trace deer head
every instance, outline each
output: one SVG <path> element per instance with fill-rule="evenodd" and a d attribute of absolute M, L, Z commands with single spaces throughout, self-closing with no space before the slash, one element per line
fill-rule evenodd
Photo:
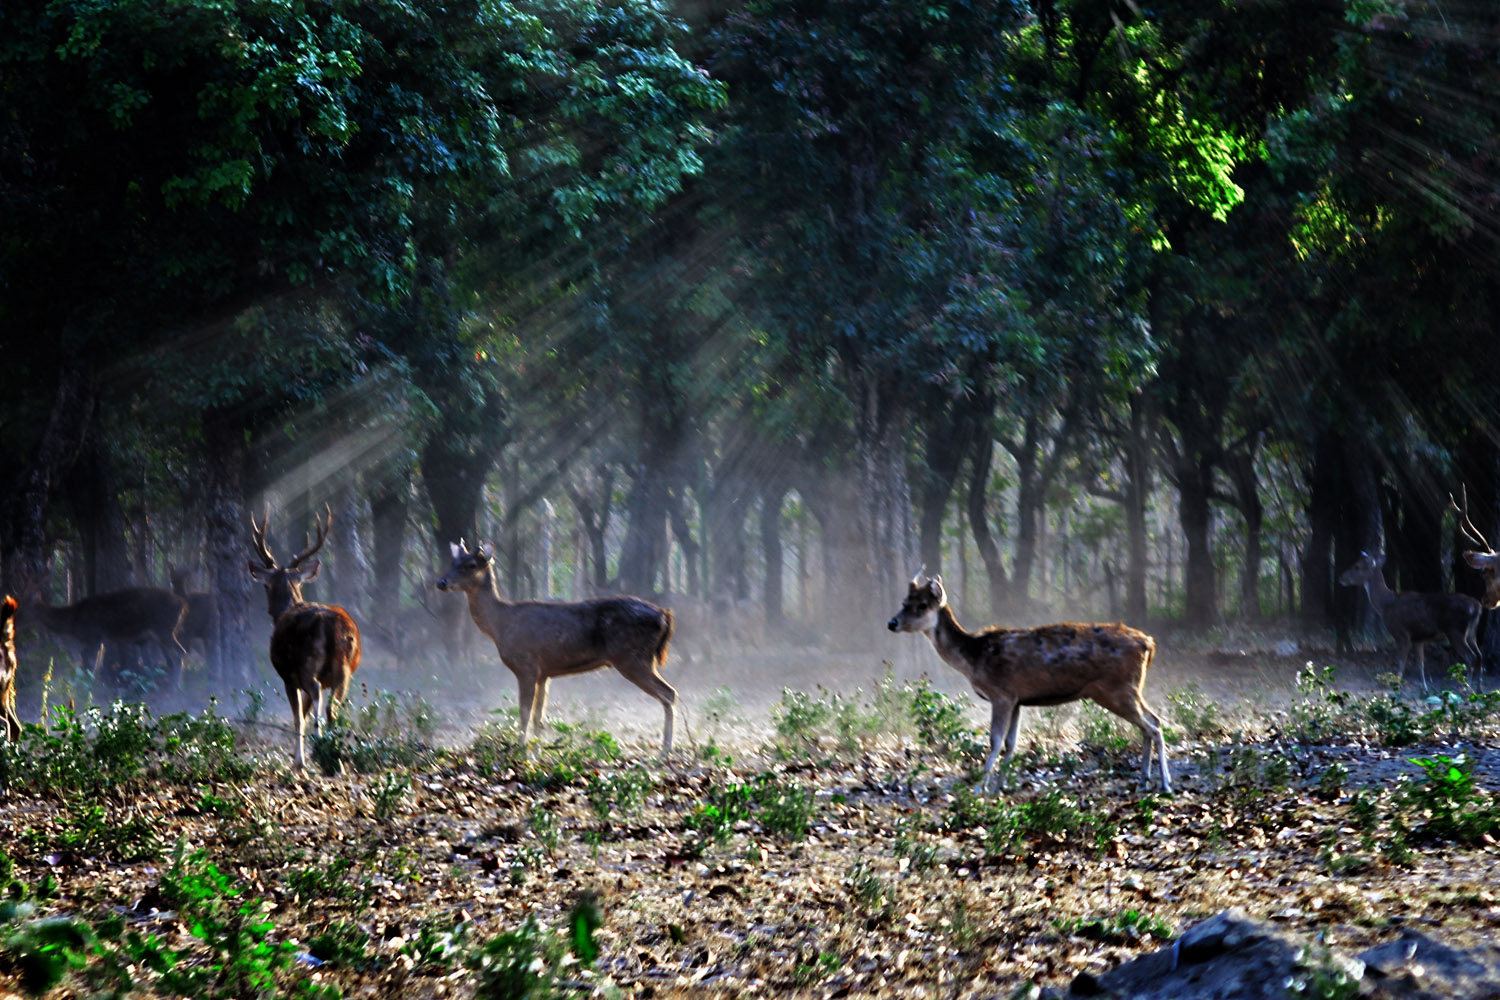
<path fill-rule="evenodd" d="M 1361 551 L 1359 558 L 1339 576 L 1338 581 L 1343 586 L 1357 586 L 1378 580 L 1382 580 L 1381 571 L 1384 561 L 1383 557 L 1378 559 L 1367 552 Z"/>
<path fill-rule="evenodd" d="M 894 632 L 930 632 L 937 625 L 939 609 L 947 603 L 940 577 L 932 577 L 922 582 L 922 569 L 910 581 L 907 595 L 898 613 L 888 621 L 888 628 Z"/>
<path fill-rule="evenodd" d="M 1466 487 L 1461 488 L 1462 506 L 1455 502 L 1450 493 L 1450 508 L 1457 515 L 1459 531 L 1467 541 L 1478 546 L 1480 550 L 1468 550 L 1463 553 L 1463 557 L 1468 564 L 1483 575 L 1485 586 L 1485 595 L 1482 603 L 1486 609 L 1500 608 L 1500 557 L 1475 526 L 1467 513 L 1467 500 Z"/>
<path fill-rule="evenodd" d="M 435 584 L 438 590 L 445 592 L 451 590 L 467 593 L 488 585 L 488 581 L 493 577 L 492 570 L 493 550 L 481 543 L 471 552 L 462 538 L 456 543 L 450 543 L 452 562 L 448 572 L 438 578 Z"/>
<path fill-rule="evenodd" d="M 252 513 L 251 523 L 255 552 L 261 563 L 252 561 L 247 564 L 251 576 L 266 587 L 269 612 L 274 621 L 290 608 L 305 603 L 300 589 L 303 584 L 316 578 L 320 569 L 320 561 L 311 558 L 322 546 L 331 527 L 331 508 L 325 504 L 325 518 L 321 521 L 315 519 L 316 539 L 311 541 L 284 566 L 279 565 L 267 546 L 266 538 L 269 522 L 269 505 L 267 507 L 261 523 L 257 525 Z"/>

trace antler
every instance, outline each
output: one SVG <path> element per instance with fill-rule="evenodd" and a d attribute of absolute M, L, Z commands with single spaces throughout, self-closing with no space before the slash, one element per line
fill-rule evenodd
<path fill-rule="evenodd" d="M 1467 498 L 1466 485 L 1461 486 L 1462 508 L 1456 503 L 1449 493 L 1450 508 L 1458 517 L 1458 528 L 1467 540 L 1482 547 L 1488 553 L 1493 551 L 1488 542 L 1473 523 L 1467 512 Z"/>
<path fill-rule="evenodd" d="M 325 519 L 320 522 L 315 516 L 314 523 L 317 534 L 316 540 L 307 545 L 300 553 L 293 557 L 286 568 L 290 569 L 300 566 L 302 562 L 317 552 L 323 545 L 331 526 L 331 506 L 325 503 Z"/>
<path fill-rule="evenodd" d="M 267 569 L 279 569 L 277 562 L 269 550 L 266 543 L 266 534 L 269 523 L 269 505 L 267 503 L 262 523 L 257 525 L 252 511 L 250 517 L 253 539 L 256 552 Z"/>

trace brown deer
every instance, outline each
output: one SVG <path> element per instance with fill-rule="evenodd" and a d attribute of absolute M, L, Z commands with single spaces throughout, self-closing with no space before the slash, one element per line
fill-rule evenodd
<path fill-rule="evenodd" d="M 183 661 L 186 651 L 180 640 L 179 631 L 187 610 L 186 601 L 169 591 L 147 587 L 134 587 L 94 595 L 63 607 L 28 602 L 27 614 L 53 633 L 70 640 L 81 649 L 81 658 L 87 666 L 88 656 L 93 655 L 95 673 L 110 646 L 118 654 L 123 646 L 150 643 L 157 647 L 168 673 L 175 673 L 177 686 L 181 686 Z"/>
<path fill-rule="evenodd" d="M 21 737 L 22 729 L 16 707 L 16 683 L 17 661 L 15 645 L 15 616 L 18 605 L 14 596 L 6 595 L 0 601 L 0 719 L 4 722 L 3 733 L 6 739 L 13 740 Z"/>
<path fill-rule="evenodd" d="M 1500 556 L 1474 525 L 1467 512 L 1467 496 L 1464 488 L 1462 508 L 1450 497 L 1450 507 L 1458 517 L 1458 529 L 1469 542 L 1480 547 L 1479 551 L 1471 550 L 1462 553 L 1467 564 L 1482 574 L 1485 585 L 1485 595 L 1482 603 L 1484 608 L 1492 610 L 1500 606 Z"/>
<path fill-rule="evenodd" d="M 1446 593 L 1392 592 L 1382 576 L 1383 558 L 1378 560 L 1366 552 L 1361 552 L 1360 558 L 1339 576 L 1339 583 L 1346 586 L 1363 586 L 1372 605 L 1397 645 L 1397 674 L 1403 676 L 1409 654 L 1414 650 L 1423 689 L 1427 689 L 1424 659 L 1424 644 L 1444 637 L 1453 651 L 1470 670 L 1478 668 L 1480 656 L 1475 636 L 1481 609 L 1479 601 L 1466 595 Z"/>
<path fill-rule="evenodd" d="M 451 545 L 452 567 L 435 582 L 439 590 L 465 593 L 474 623 L 494 642 L 501 659 L 518 680 L 522 743 L 544 720 L 550 678 L 587 672 L 609 666 L 662 704 L 665 716 L 662 755 L 665 760 L 672 748 L 677 692 L 657 672 L 665 664 L 675 625 L 671 611 L 633 597 L 607 597 L 572 603 L 528 601 L 511 603 L 499 597 L 492 552 L 482 546 L 471 552 L 462 540 Z"/>
<path fill-rule="evenodd" d="M 205 657 L 217 633 L 218 612 L 217 601 L 214 595 L 206 592 L 188 590 L 188 580 L 191 571 L 174 567 L 170 572 L 171 590 L 187 602 L 187 611 L 179 631 L 179 638 L 186 649 L 198 649 Z"/>
<path fill-rule="evenodd" d="M 320 735 L 323 729 L 322 709 L 324 688 L 330 691 L 326 712 L 327 722 L 332 725 L 360 662 L 361 650 L 360 632 L 350 615 L 341 607 L 304 602 L 300 587 L 318 576 L 320 561 L 310 558 L 322 547 L 331 526 L 331 508 L 325 507 L 325 520 L 315 521 L 317 536 L 284 566 L 279 565 L 267 546 L 266 535 L 269 523 L 269 506 L 260 524 L 251 516 L 253 541 L 260 564 L 249 562 L 249 573 L 266 588 L 269 613 L 274 623 L 270 646 L 270 661 L 284 685 L 293 716 L 296 742 L 293 759 L 294 770 L 305 770 L 304 740 L 308 715 L 314 716 Z"/>
<path fill-rule="evenodd" d="M 1036 627 L 991 626 L 973 634 L 963 629 L 950 608 L 939 576 L 923 581 L 919 570 L 898 613 L 887 623 L 892 632 L 919 632 L 929 635 L 939 656 L 968 679 L 977 695 L 991 704 L 990 749 L 976 793 L 987 791 L 1003 744 L 1005 760 L 1012 755 L 1018 734 L 1020 710 L 1023 706 L 1052 706 L 1088 698 L 1139 728 L 1144 738 L 1142 781 L 1150 782 L 1153 753 L 1158 762 L 1162 790 L 1172 791 L 1160 720 L 1147 705 L 1141 692 L 1157 646 L 1151 636 L 1122 624 L 1057 623 Z"/>

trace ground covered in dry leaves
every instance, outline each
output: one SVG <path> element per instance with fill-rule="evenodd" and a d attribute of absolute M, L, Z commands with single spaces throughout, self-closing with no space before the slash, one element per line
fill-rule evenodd
<path fill-rule="evenodd" d="M 650 739 L 624 745 L 591 724 L 554 727 L 524 755 L 508 728 L 493 725 L 441 749 L 431 746 L 431 709 L 415 696 L 369 695 L 310 750 L 320 770 L 293 775 L 271 705 L 249 722 L 213 713 L 160 715 L 126 704 L 53 716 L 0 753 L 0 995 L 373 996 L 753 996 L 1012 997 L 1058 988 L 1163 945 L 1191 923 L 1234 906 L 1307 936 L 1306 978 L 1287 984 L 1289 995 L 1350 995 L 1318 966 L 1326 949 L 1370 947 L 1415 926 L 1458 946 L 1488 939 L 1500 923 L 1494 838 L 1500 831 L 1500 699 L 1459 689 L 1424 699 L 1419 689 L 1344 691 L 1331 671 L 1307 666 L 1283 707 L 1238 715 L 1189 685 L 1154 699 L 1168 723 L 1176 792 L 1139 784 L 1139 737 L 1093 706 L 1025 713 L 1027 729 L 1001 795 L 971 793 L 982 755 L 981 712 L 923 682 L 887 678 L 856 694 L 789 690 L 771 706 L 759 739 L 726 688 L 698 705 L 696 735 L 663 765 Z"/>

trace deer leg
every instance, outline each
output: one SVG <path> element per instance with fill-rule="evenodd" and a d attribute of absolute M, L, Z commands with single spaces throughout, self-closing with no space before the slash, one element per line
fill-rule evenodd
<path fill-rule="evenodd" d="M 303 687 L 308 694 L 308 714 L 313 718 L 319 737 L 324 734 L 323 714 L 324 704 L 324 691 L 322 685 L 315 679 Z M 330 699 L 328 707 L 328 720 L 331 726 L 332 718 L 332 704 Z"/>
<path fill-rule="evenodd" d="M 299 772 L 305 770 L 304 754 L 305 715 L 303 705 L 303 691 L 295 680 L 286 680 L 285 686 L 293 717 L 295 743 L 293 757 L 293 769 Z"/>
<path fill-rule="evenodd" d="M 1138 690 L 1131 689 L 1122 693 L 1114 692 L 1097 694 L 1094 700 L 1103 707 L 1135 726 L 1141 731 L 1143 739 L 1142 782 L 1150 784 L 1152 756 L 1154 752 L 1159 766 L 1163 792 L 1171 793 L 1170 779 L 1161 724 L 1159 719 L 1147 705 Z"/>
<path fill-rule="evenodd" d="M 533 711 L 532 730 L 540 733 L 544 724 L 549 688 L 549 678 L 544 675 L 539 677 L 536 683 L 536 692 Z"/>
<path fill-rule="evenodd" d="M 674 739 L 675 708 L 678 696 L 676 690 L 657 673 L 654 666 L 649 664 L 643 671 L 620 671 L 622 675 L 662 704 L 664 711 L 664 727 L 661 757 L 665 761 L 670 754 Z"/>
<path fill-rule="evenodd" d="M 1425 643 L 1418 642 L 1410 644 L 1411 646 L 1419 672 L 1419 676 L 1424 694 L 1428 691 L 1428 684 L 1425 677 Z"/>
<path fill-rule="evenodd" d="M 992 700 L 992 713 L 990 735 L 990 751 L 985 762 L 983 775 L 975 790 L 975 794 L 982 794 L 989 789 L 994 766 L 1005 743 L 1013 743 L 1012 729 L 1018 725 L 1019 715 L 1019 705 L 1011 698 L 999 697 Z"/>
<path fill-rule="evenodd" d="M 172 644 L 177 648 L 176 677 L 176 690 L 180 692 L 182 690 L 186 659 L 189 652 L 174 632 L 172 636 Z M 170 662 L 171 654 L 166 653 L 167 657 Z M 169 662 L 168 667 L 170 673 L 171 666 Z"/>
<path fill-rule="evenodd" d="M 535 678 L 518 674 L 518 693 L 521 734 L 521 742 L 523 747 L 529 742 L 532 718 L 536 695 L 537 682 Z"/>
<path fill-rule="evenodd" d="M 347 697 L 347 692 L 353 677 L 346 672 L 341 681 L 335 686 L 331 686 L 329 692 L 329 699 L 327 707 L 327 722 L 331 728 Z"/>
<path fill-rule="evenodd" d="M 1021 706 L 1017 704 L 1014 708 L 1009 721 L 1005 743 L 1005 747 L 1002 760 L 1008 761 L 1013 754 L 1018 736 Z"/>

